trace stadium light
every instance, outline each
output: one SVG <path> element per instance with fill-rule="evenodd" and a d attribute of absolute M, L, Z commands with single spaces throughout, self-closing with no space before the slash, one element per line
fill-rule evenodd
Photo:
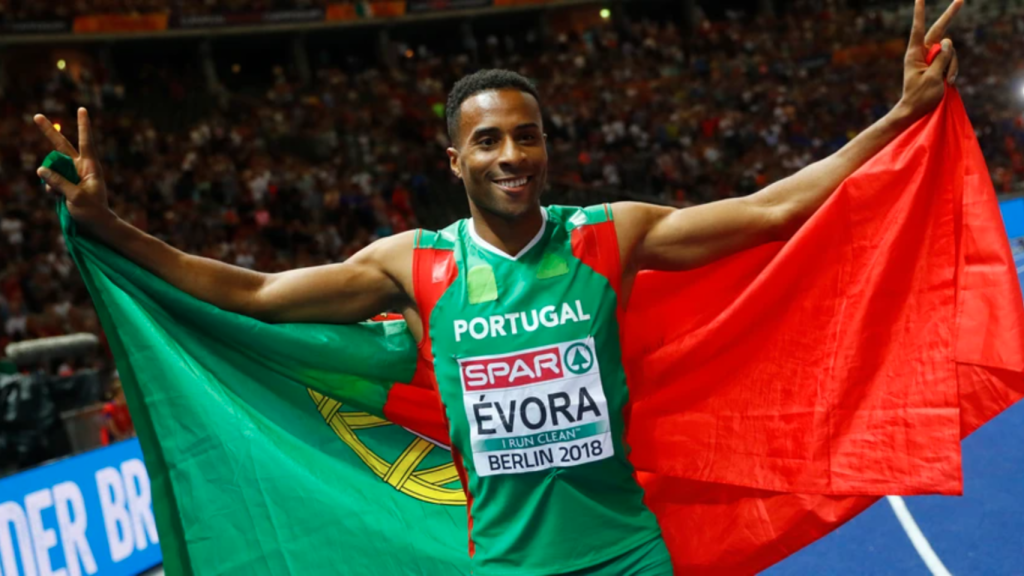
<path fill-rule="evenodd" d="M 59 59 L 61 60 L 58 60 L 56 65 L 59 70 L 65 70 L 66 66 L 66 61 L 63 59 Z"/>
<path fill-rule="evenodd" d="M 610 10 L 606 8 L 602 8 L 600 11 L 600 17 L 603 19 L 607 19 L 609 18 L 611 14 Z"/>

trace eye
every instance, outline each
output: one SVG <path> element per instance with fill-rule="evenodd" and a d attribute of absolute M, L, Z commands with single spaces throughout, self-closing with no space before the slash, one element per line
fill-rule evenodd
<path fill-rule="evenodd" d="M 523 134 L 525 135 L 520 136 L 520 140 L 524 142 L 532 143 L 532 142 L 536 141 L 536 136 L 533 134 Z"/>

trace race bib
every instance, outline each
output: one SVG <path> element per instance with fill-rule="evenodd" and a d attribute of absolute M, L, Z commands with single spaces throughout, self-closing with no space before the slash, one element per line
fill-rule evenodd
<path fill-rule="evenodd" d="M 459 364 L 475 468 L 479 476 L 533 472 L 553 468 L 579 465 L 611 457 L 614 453 L 605 399 L 593 337 L 509 354 L 460 359 Z"/>

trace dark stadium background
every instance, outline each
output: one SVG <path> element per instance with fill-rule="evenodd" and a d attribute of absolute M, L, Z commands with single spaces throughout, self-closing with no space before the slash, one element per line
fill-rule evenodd
<path fill-rule="evenodd" d="M 462 186 L 447 173 L 443 111 L 445 95 L 457 77 L 482 67 L 510 67 L 537 81 L 543 101 L 551 162 L 547 203 L 589 204 L 627 198 L 685 206 L 753 192 L 836 150 L 889 109 L 898 97 L 912 1 L 842 0 L 530 1 L 500 0 L 337 2 L 322 0 L 0 0 L 0 477 L 97 448 L 116 372 L 87 293 L 64 249 L 52 207 L 33 172 L 50 148 L 31 122 L 31 114 L 43 112 L 75 143 L 74 110 L 85 105 L 93 116 L 114 208 L 121 217 L 184 250 L 269 272 L 344 260 L 377 237 L 416 227 L 438 228 L 468 214 Z M 952 32 L 962 66 L 958 83 L 998 192 L 1006 202 L 1024 195 L 1024 1 L 969 0 Z M 947 515 L 975 518 L 973 533 L 932 531 L 952 543 L 988 541 L 987 564 L 952 561 L 957 573 L 1020 574 L 1024 555 L 1021 523 L 999 524 L 998 535 L 986 536 L 987 509 L 1021 511 L 1020 466 L 993 473 L 994 462 L 1023 455 L 985 448 L 990 460 L 968 463 L 967 474 L 1006 492 L 994 507 L 978 491 L 959 504 L 919 504 L 941 525 Z M 928 573 L 887 509 L 876 507 L 837 534 L 777 568 L 777 573 L 860 572 L 854 565 L 868 547 L 880 562 L 863 566 L 865 573 Z M 70 334 L 87 335 L 86 343 L 33 355 L 4 354 L 10 345 Z M 998 446 L 1014 435 L 1020 447 L 1022 415 L 1018 409 L 979 433 L 982 446 Z M 877 534 L 893 532 L 883 547 Z"/>

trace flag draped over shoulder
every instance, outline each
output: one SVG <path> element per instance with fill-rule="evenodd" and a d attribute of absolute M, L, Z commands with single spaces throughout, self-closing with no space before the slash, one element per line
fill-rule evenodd
<path fill-rule="evenodd" d="M 631 402 L 627 442 L 649 505 L 659 519 L 677 569 L 688 572 L 749 573 L 765 568 L 840 525 L 884 494 L 960 493 L 960 439 L 1024 395 L 1024 307 L 988 172 L 957 92 L 950 89 L 941 105 L 852 175 L 790 242 L 760 247 L 692 272 L 640 274 L 623 320 L 622 335 Z M 58 207 L 68 244 L 92 294 L 115 355 L 146 457 L 166 567 L 170 573 L 307 574 L 451 574 L 468 572 L 465 510 L 435 397 L 420 387 L 398 385 L 416 378 L 416 346 L 401 321 L 346 326 L 270 325 L 225 312 L 187 296 L 76 231 L 62 203 Z"/>

